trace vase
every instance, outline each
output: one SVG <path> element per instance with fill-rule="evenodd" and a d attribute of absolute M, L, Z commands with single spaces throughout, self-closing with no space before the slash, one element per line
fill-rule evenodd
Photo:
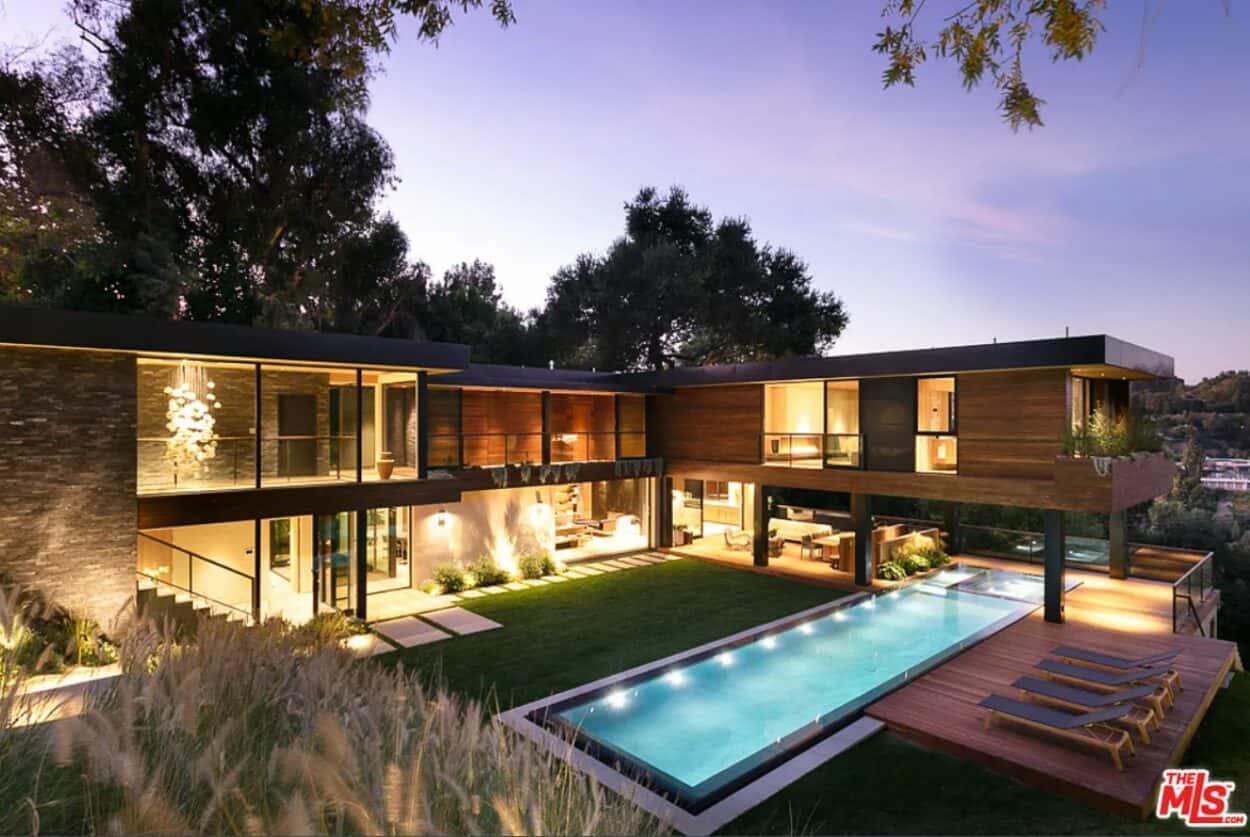
<path fill-rule="evenodd" d="M 379 479 L 383 480 L 387 480 L 392 476 L 395 463 L 393 456 L 387 453 L 383 453 L 381 457 L 376 460 L 375 465 Z"/>

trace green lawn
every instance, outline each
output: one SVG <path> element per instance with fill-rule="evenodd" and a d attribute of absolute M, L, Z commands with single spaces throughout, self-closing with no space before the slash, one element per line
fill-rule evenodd
<path fill-rule="evenodd" d="M 443 678 L 451 688 L 509 706 L 537 699 L 836 598 L 836 591 L 688 559 L 465 602 L 465 607 L 505 625 L 501 629 L 387 656 Z M 1004 778 L 974 764 L 915 746 L 892 734 L 882 733 L 821 767 L 722 829 L 733 834 L 843 833 L 992 834 L 1177 833 L 1185 829 L 1176 820 L 1162 823 L 1126 820 Z M 1240 675 L 1232 688 L 1220 694 L 1189 755 L 1187 763 L 1210 768 L 1216 778 L 1238 781 L 1235 810 L 1250 811 L 1250 678 Z"/>
<path fill-rule="evenodd" d="M 502 708 L 541 698 L 843 596 L 835 590 L 686 559 L 465 601 L 463 607 L 503 624 L 504 628 L 408 650 L 390 657 L 442 677 L 451 688 L 471 695 L 497 699 Z"/>

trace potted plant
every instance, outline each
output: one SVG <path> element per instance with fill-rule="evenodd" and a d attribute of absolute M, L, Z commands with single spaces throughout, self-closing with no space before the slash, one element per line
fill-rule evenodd
<path fill-rule="evenodd" d="M 678 524 L 674 526 L 673 542 L 675 546 L 684 546 L 692 543 L 692 538 L 687 524 Z"/>
<path fill-rule="evenodd" d="M 383 480 L 387 480 L 392 476 L 395 462 L 392 452 L 383 450 L 376 460 L 375 465 L 379 479 Z"/>

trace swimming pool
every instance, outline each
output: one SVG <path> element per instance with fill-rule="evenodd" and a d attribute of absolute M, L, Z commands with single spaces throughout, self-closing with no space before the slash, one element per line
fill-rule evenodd
<path fill-rule="evenodd" d="M 529 711 L 528 719 L 575 741 L 581 750 L 645 783 L 691 813 L 702 811 L 822 737 L 826 737 L 877 697 L 944 660 L 970 644 L 1032 611 L 1036 604 L 932 585 L 920 584 L 804 616 L 801 620 L 751 634 L 671 665 L 652 667 L 631 677 Z"/>

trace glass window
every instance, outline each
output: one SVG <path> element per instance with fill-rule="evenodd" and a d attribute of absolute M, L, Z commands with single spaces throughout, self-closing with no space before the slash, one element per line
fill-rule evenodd
<path fill-rule="evenodd" d="M 917 379 L 917 431 L 921 433 L 951 433 L 955 427 L 955 378 L 951 377 Z"/>
<path fill-rule="evenodd" d="M 356 437 L 359 420 L 357 408 L 356 370 L 261 365 L 261 424 L 262 430 L 261 481 L 264 486 L 334 481 L 356 481 Z M 373 389 L 368 387 L 361 392 L 363 412 L 373 417 L 375 405 Z M 367 442 L 365 461 L 372 465 L 372 456 L 377 451 L 373 426 L 361 443 Z"/>
<path fill-rule="evenodd" d="M 139 493 L 189 492 L 255 486 L 255 366 L 250 364 L 225 364 L 143 358 L 137 362 L 137 487 Z"/>
<path fill-rule="evenodd" d="M 953 436 L 939 435 L 916 435 L 916 471 L 923 472 L 954 473 L 957 469 L 957 438 Z"/>
<path fill-rule="evenodd" d="M 831 467 L 860 467 L 859 381 L 828 381 L 826 385 L 825 465 Z"/>
<path fill-rule="evenodd" d="M 618 458 L 646 457 L 646 404 L 644 396 L 621 395 L 617 399 L 617 427 L 620 440 L 620 448 Z"/>
<path fill-rule="evenodd" d="M 763 442 L 764 464 L 791 467 L 821 468 L 824 427 L 824 402 L 825 386 L 822 381 L 797 383 L 765 385 L 765 430 Z"/>
<path fill-rule="evenodd" d="M 364 370 L 362 374 L 363 393 L 362 436 L 363 480 L 413 479 L 417 477 L 417 400 L 416 373 L 408 371 L 397 372 Z"/>

